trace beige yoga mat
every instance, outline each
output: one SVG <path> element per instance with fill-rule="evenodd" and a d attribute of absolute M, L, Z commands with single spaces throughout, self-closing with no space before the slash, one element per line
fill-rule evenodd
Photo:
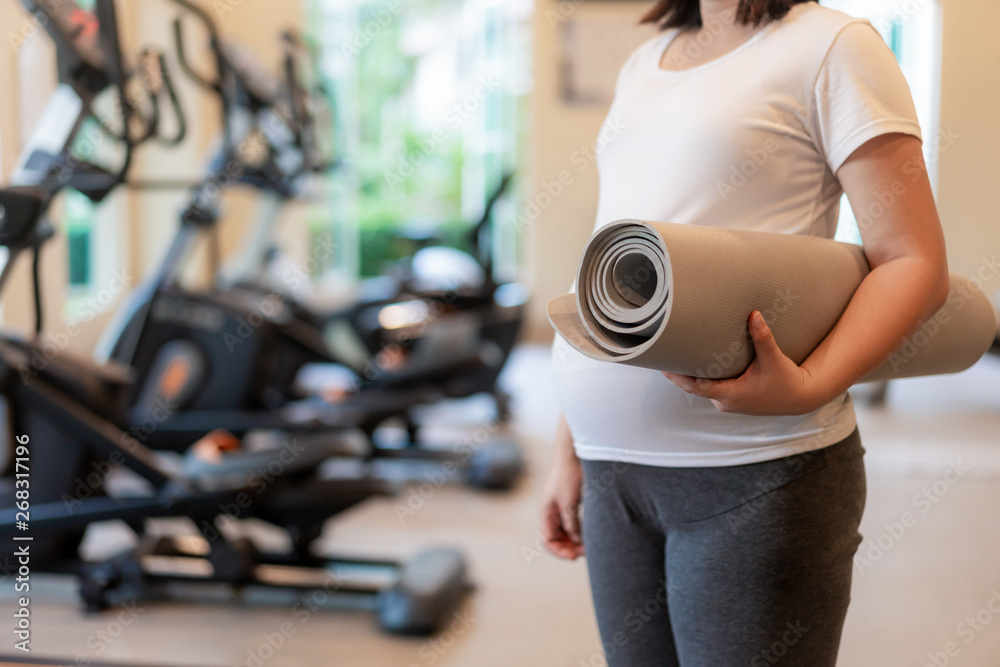
<path fill-rule="evenodd" d="M 804 361 L 834 327 L 870 267 L 860 246 L 814 237 L 622 219 L 601 229 L 588 241 L 577 272 L 577 291 L 550 300 L 546 309 L 552 325 L 569 344 L 590 358 L 708 378 L 739 376 L 753 359 L 753 348 L 747 328 L 750 312 L 760 309 L 782 351 L 798 364 Z M 957 372 L 972 366 L 989 349 L 997 330 L 993 307 L 983 292 L 969 280 L 952 274 L 948 302 L 862 382 Z"/>

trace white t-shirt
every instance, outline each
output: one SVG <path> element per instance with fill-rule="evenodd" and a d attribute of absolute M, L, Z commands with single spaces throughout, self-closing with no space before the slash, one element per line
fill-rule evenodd
<path fill-rule="evenodd" d="M 639 46 L 619 73 L 615 98 L 602 131 L 609 139 L 598 158 L 600 177 L 599 203 L 595 230 L 618 219 L 627 218 L 834 237 L 843 190 L 834 174 L 851 154 L 869 140 L 891 132 L 921 137 L 911 93 L 892 53 L 869 22 L 811 3 L 796 4 L 784 18 L 770 23 L 735 50 L 711 62 L 681 72 L 660 69 L 661 54 L 679 31 L 673 28 Z M 685 393 L 656 371 L 590 360 L 556 337 L 551 356 L 557 391 L 580 458 L 622 460 L 640 464 L 675 467 L 740 465 L 826 447 L 848 436 L 856 425 L 853 404 L 846 393 L 812 413 L 798 416 L 749 416 L 719 412 L 709 400 Z"/>

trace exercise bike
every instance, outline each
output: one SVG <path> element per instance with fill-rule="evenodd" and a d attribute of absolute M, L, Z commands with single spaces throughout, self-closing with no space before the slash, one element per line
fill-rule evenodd
<path fill-rule="evenodd" d="M 207 464 L 194 475 L 169 469 L 153 452 L 116 425 L 132 380 L 120 367 L 95 365 L 64 353 L 46 356 L 41 348 L 40 253 L 53 231 L 45 217 L 60 191 L 70 186 L 100 201 L 123 182 L 136 141 L 129 129 L 138 111 L 125 94 L 126 71 L 119 48 L 113 0 L 96 0 L 93 19 L 99 26 L 97 45 L 83 43 L 72 19 L 78 7 L 70 0 L 22 1 L 57 44 L 61 90 L 50 102 L 65 112 L 70 93 L 76 98 L 74 117 L 64 124 L 65 137 L 48 136 L 44 146 L 29 145 L 15 186 L 0 189 L 0 244 L 9 254 L 0 277 L 0 295 L 19 256 L 33 256 L 33 292 L 36 316 L 34 341 L 0 334 L 0 392 L 6 405 L 5 435 L 11 443 L 9 471 L 0 482 L 0 551 L 4 564 L 28 565 L 32 574 L 47 572 L 74 574 L 79 578 L 81 595 L 88 609 L 102 609 L 121 596 L 148 595 L 173 583 L 226 585 L 238 590 L 254 587 L 373 596 L 383 629 L 404 633 L 434 632 L 468 589 L 462 555 L 453 549 L 429 549 L 406 563 L 381 560 L 323 558 L 313 552 L 325 520 L 369 498 L 396 492 L 394 486 L 376 479 L 320 479 L 316 467 L 335 452 L 336 442 L 328 439 L 328 452 L 312 448 L 287 456 L 289 449 L 232 454 L 218 470 Z M 121 132 L 107 137 L 121 142 L 124 154 L 117 171 L 85 162 L 74 148 L 85 120 L 94 116 L 95 99 L 110 92 L 117 95 Z M 140 545 L 106 561 L 84 561 L 78 551 L 87 526 L 108 520 L 122 521 L 135 532 Z M 265 553 L 249 539 L 229 537 L 219 524 L 221 519 L 237 522 L 252 518 L 282 528 L 292 546 L 283 553 Z M 198 531 L 192 535 L 157 535 L 147 530 L 151 518 L 186 518 Z M 351 566 L 381 569 L 385 581 L 376 583 L 343 576 Z M 138 489 L 123 490 L 108 482 L 123 474 L 141 482 Z M 147 128 L 140 136 L 153 138 Z M 62 147 L 51 151 L 54 140 Z"/>
<path fill-rule="evenodd" d="M 365 383 L 360 390 L 332 404 L 316 396 L 304 396 L 296 381 L 305 366 L 343 363 L 330 350 L 320 330 L 301 318 L 296 305 L 277 295 L 233 288 L 192 292 L 177 280 L 195 242 L 212 236 L 218 222 L 218 200 L 225 184 L 248 184 L 286 199 L 293 196 L 308 173 L 301 151 L 297 151 L 295 124 L 286 125 L 280 102 L 226 54 L 209 16 L 186 0 L 174 0 L 209 26 L 219 78 L 202 84 L 216 91 L 235 90 L 222 96 L 224 113 L 239 116 L 233 123 L 246 129 L 239 137 L 225 137 L 222 154 L 213 163 L 217 170 L 195 188 L 182 216 L 178 232 L 153 278 L 135 290 L 100 344 L 106 359 L 135 368 L 140 379 L 127 398 L 125 427 L 152 448 L 182 451 L 196 438 L 221 427 L 241 437 L 251 431 L 267 431 L 278 439 L 294 434 L 322 441 L 324 428 L 357 427 L 365 442 L 357 453 L 373 461 L 386 459 L 427 464 L 483 488 L 507 488 L 518 478 L 523 464 L 519 448 L 511 442 L 468 442 L 456 452 L 413 447 L 397 449 L 375 446 L 371 436 L 384 421 L 443 398 L 447 378 L 483 367 L 482 350 L 450 350 L 455 356 L 424 365 L 415 364 L 402 373 L 386 373 Z M 179 54 L 185 53 L 179 21 L 175 26 Z"/>
<path fill-rule="evenodd" d="M 421 358 L 431 357 L 419 346 L 432 347 L 433 332 L 428 332 L 429 326 L 439 331 L 451 328 L 451 341 L 476 341 L 487 363 L 438 380 L 448 398 L 461 398 L 481 393 L 492 395 L 501 421 L 509 418 L 509 398 L 496 383 L 519 334 L 528 291 L 518 283 L 497 283 L 489 243 L 497 207 L 509 190 L 513 175 L 505 173 L 484 206 L 480 219 L 469 224 L 464 239 L 465 250 L 441 245 L 439 239 L 421 229 L 404 234 L 414 246 L 412 256 L 392 269 L 390 275 L 362 282 L 358 289 L 335 307 L 299 304 L 297 315 L 314 326 L 355 344 L 355 367 L 388 348 L 402 348 Z M 245 246 L 220 274 L 220 284 L 267 292 L 276 292 L 297 304 L 282 273 L 280 251 L 274 240 L 279 211 L 272 198 L 263 210 Z M 316 107 L 322 107 L 323 93 L 294 83 L 296 77 L 289 77 L 287 100 L 299 143 L 309 165 L 329 165 L 308 140 L 319 135 Z M 308 57 L 318 71 L 316 54 L 299 35 L 285 33 L 286 41 Z M 222 102 L 223 109 L 236 107 L 244 97 Z M 294 57 L 286 59 L 286 71 L 294 71 Z M 415 437 L 416 425 L 411 422 L 409 429 Z M 231 124 L 223 123 L 228 137 Z M 321 296 L 313 295 L 314 300 L 325 301 Z"/>
<path fill-rule="evenodd" d="M 494 279 L 492 254 L 484 241 L 490 237 L 495 208 L 509 189 L 513 177 L 507 173 L 487 202 L 480 220 L 472 224 L 466 239 L 471 255 L 452 248 L 433 246 L 422 248 L 389 279 L 362 283 L 361 296 L 354 303 L 325 312 L 299 303 L 280 279 L 268 282 L 269 269 L 278 254 L 274 239 L 281 204 L 291 196 L 261 176 L 242 179 L 241 183 L 257 188 L 266 202 L 241 252 L 225 267 L 218 271 L 220 287 L 280 295 L 300 320 L 337 339 L 336 362 L 349 365 L 365 385 L 393 386 L 433 381 L 445 398 L 460 398 L 486 392 L 496 400 L 499 421 L 509 418 L 509 398 L 495 383 L 518 337 L 527 292 L 517 283 L 498 284 Z M 317 56 L 301 36 L 287 30 L 282 36 L 286 49 L 283 85 L 268 80 L 267 74 L 243 53 L 236 63 L 219 39 L 212 19 L 187 0 L 177 2 L 198 17 L 212 37 L 210 43 L 218 69 L 217 79 L 200 76 L 186 60 L 180 22 L 174 23 L 178 55 L 188 75 L 219 98 L 222 114 L 223 146 L 232 149 L 254 136 L 287 137 L 294 147 L 272 147 L 269 152 L 278 156 L 269 172 L 273 181 L 286 186 L 302 173 L 319 174 L 337 164 L 324 156 L 319 144 L 318 109 L 324 107 L 322 84 L 300 84 L 298 59 L 307 58 L 315 75 Z M 407 355 L 404 367 L 388 370 L 371 362 L 387 349 L 403 350 Z M 447 364 L 446 359 L 462 353 L 476 357 L 472 363 Z M 224 72 L 235 74 L 233 85 L 220 85 Z M 417 425 L 407 418 L 412 445 L 415 441 Z M 281 168 L 281 164 L 301 165 L 297 173 Z M 214 164 L 223 164 L 232 154 L 224 151 Z M 283 110 L 274 116 L 261 113 L 268 108 Z M 246 119 L 261 118 L 265 121 L 255 125 Z M 433 236 L 421 239 L 426 245 Z"/>

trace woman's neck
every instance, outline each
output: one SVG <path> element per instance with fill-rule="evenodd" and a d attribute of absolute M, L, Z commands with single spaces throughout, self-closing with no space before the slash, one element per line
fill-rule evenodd
<path fill-rule="evenodd" d="M 761 27 L 736 21 L 739 0 L 700 0 L 702 27 L 682 30 L 677 39 L 673 40 L 661 56 L 660 65 L 661 69 L 676 71 L 689 69 L 716 59 L 737 48 L 752 37 Z"/>
<path fill-rule="evenodd" d="M 712 27 L 717 31 L 721 28 L 728 30 L 737 26 L 736 21 L 736 15 L 739 4 L 739 0 L 700 0 L 700 12 L 703 26 Z"/>

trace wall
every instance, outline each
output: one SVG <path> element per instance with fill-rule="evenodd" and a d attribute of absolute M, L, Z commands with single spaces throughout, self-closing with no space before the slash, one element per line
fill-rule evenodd
<path fill-rule="evenodd" d="M 938 203 L 946 235 L 950 268 L 955 272 L 973 276 L 982 271 L 981 277 L 988 277 L 983 286 L 991 297 L 1000 290 L 1000 267 L 994 259 L 1000 255 L 1000 188 L 997 183 L 1000 154 L 1000 128 L 997 121 L 1000 104 L 1000 42 L 996 37 L 996 26 L 1000 24 L 1000 4 L 994 0 L 942 0 L 943 14 L 941 105 L 942 150 L 939 160 Z"/>
<path fill-rule="evenodd" d="M 560 32 L 568 20 L 602 18 L 612 22 L 636 22 L 649 4 L 638 2 L 588 3 L 547 0 L 536 0 L 534 27 L 535 78 L 532 105 L 532 139 L 529 201 L 538 205 L 538 215 L 525 215 L 530 222 L 526 228 L 525 241 L 532 291 L 526 335 L 535 340 L 551 339 L 551 330 L 544 311 L 547 300 L 565 292 L 572 282 L 580 253 L 594 225 L 597 200 L 597 167 L 589 160 L 585 168 L 579 158 L 587 152 L 607 113 L 607 105 L 566 105 L 561 99 L 560 76 Z M 562 186 L 564 191 L 548 200 L 545 184 L 554 191 L 560 172 L 567 169 L 573 178 L 570 184 Z M 627 56 L 618 56 L 619 62 L 607 68 L 616 71 Z M 638 33 L 634 39 L 637 45 L 649 32 Z"/>
<path fill-rule="evenodd" d="M 1000 189 L 997 185 L 1000 132 L 996 121 L 1000 100 L 1000 42 L 995 37 L 995 27 L 1000 24 L 1000 4 L 994 0 L 941 0 L 943 17 L 940 127 L 944 149 L 939 156 L 938 202 L 947 240 L 951 270 L 962 274 L 991 276 L 983 288 L 992 296 L 1000 290 L 1000 268 L 991 258 L 1000 255 Z M 532 143 L 534 170 L 530 176 L 535 199 L 563 168 L 570 167 L 570 154 L 594 137 L 606 113 L 606 107 L 566 107 L 559 100 L 559 33 L 551 24 L 567 12 L 570 18 L 594 12 L 615 21 L 638 16 L 650 3 L 606 2 L 578 4 L 538 0 L 535 18 L 535 91 L 533 103 L 534 124 Z M 576 174 L 574 182 L 529 226 L 529 269 L 534 282 L 527 334 L 535 340 L 551 340 L 552 333 L 543 309 L 547 300 L 566 291 L 574 275 L 579 254 L 591 230 L 596 209 L 597 168 Z"/>

